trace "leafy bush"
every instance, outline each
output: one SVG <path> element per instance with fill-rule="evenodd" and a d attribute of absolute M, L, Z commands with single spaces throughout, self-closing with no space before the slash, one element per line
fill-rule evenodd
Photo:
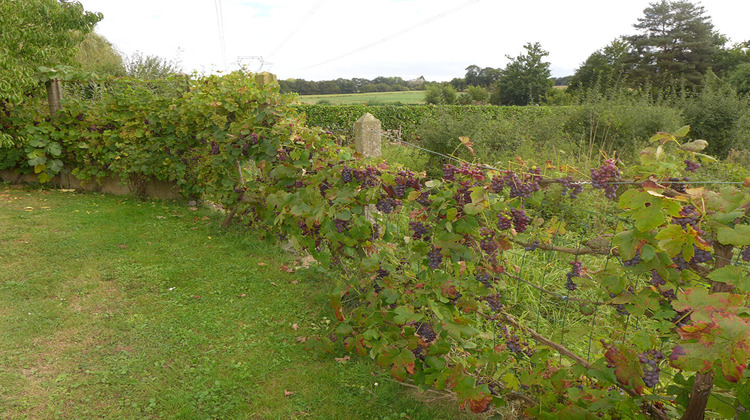
<path fill-rule="evenodd" d="M 740 97 L 732 86 L 722 81 L 712 74 L 708 74 L 704 83 L 704 87 L 702 91 L 693 97 L 689 97 L 678 102 L 684 113 L 686 123 L 690 125 L 694 135 L 701 138 L 714 140 L 710 144 L 709 152 L 723 158 L 727 156 L 731 149 L 750 149 L 750 105 L 747 97 Z"/>

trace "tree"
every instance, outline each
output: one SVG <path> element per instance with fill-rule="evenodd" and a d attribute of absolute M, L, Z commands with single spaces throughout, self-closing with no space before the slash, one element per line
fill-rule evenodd
<path fill-rule="evenodd" d="M 729 47 L 719 49 L 716 55 L 712 69 L 718 76 L 723 77 L 729 75 L 734 72 L 734 70 L 743 64 L 750 64 L 750 40 L 748 40 L 743 42 L 735 43 Z"/>
<path fill-rule="evenodd" d="M 89 32 L 79 46 L 73 61 L 79 64 L 82 70 L 95 73 L 101 76 L 125 76 L 126 72 L 122 56 L 106 38 L 94 32 Z"/>
<path fill-rule="evenodd" d="M 181 72 L 181 66 L 176 60 L 170 60 L 154 55 L 144 55 L 141 51 L 137 51 L 125 59 L 125 67 L 127 75 L 131 77 L 143 79 L 155 79 L 164 78 L 170 75 Z"/>
<path fill-rule="evenodd" d="M 457 94 L 454 88 L 449 83 L 444 85 L 432 85 L 427 88 L 425 92 L 425 102 L 429 104 L 444 105 L 448 105 L 455 104 L 457 99 Z"/>
<path fill-rule="evenodd" d="M 553 86 L 554 82 L 551 78 L 550 63 L 542 60 L 550 54 L 542 48 L 539 42 L 523 45 L 526 52 L 514 58 L 506 56 L 511 60 L 503 71 L 497 83 L 496 93 L 491 101 L 496 104 L 509 105 L 525 105 L 543 102 L 549 89 Z"/>
<path fill-rule="evenodd" d="M 735 68 L 730 74 L 728 80 L 730 84 L 734 87 L 739 94 L 744 95 L 750 95 L 750 63 L 742 63 Z"/>
<path fill-rule="evenodd" d="M 629 44 L 624 39 L 616 39 L 603 48 L 596 51 L 588 57 L 586 61 L 578 68 L 569 83 L 569 91 L 574 92 L 583 89 L 589 89 L 596 87 L 603 90 L 609 87 L 623 76 L 625 72 L 625 64 L 630 48 Z"/>
<path fill-rule="evenodd" d="M 715 31 L 710 19 L 705 13 L 705 8 L 684 0 L 675 1 L 661 0 L 652 4 L 644 10 L 644 15 L 634 26 L 641 33 L 626 37 L 632 47 L 628 61 L 631 67 L 630 76 L 633 83 L 640 85 L 649 84 L 656 87 L 665 88 L 682 81 L 690 88 L 700 84 L 706 72 L 710 67 L 718 48 L 727 40 Z"/>
<path fill-rule="evenodd" d="M 75 1 L 38 0 L 10 1 L 4 0 L 0 2 L 0 68 L 0 104 L 16 105 L 24 101 L 25 95 L 37 85 L 32 77 L 39 66 L 53 67 L 70 63 L 75 54 L 77 46 L 102 18 L 100 13 L 87 12 L 80 3 Z"/>
<path fill-rule="evenodd" d="M 465 83 L 470 86 L 475 86 L 490 87 L 493 83 L 497 81 L 500 76 L 501 70 L 489 67 L 481 68 L 475 65 L 472 65 L 466 68 Z"/>

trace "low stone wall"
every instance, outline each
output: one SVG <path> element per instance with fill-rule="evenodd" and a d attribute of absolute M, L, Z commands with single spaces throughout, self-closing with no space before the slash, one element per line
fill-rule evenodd
<path fill-rule="evenodd" d="M 136 187 L 127 181 L 123 182 L 119 177 L 112 176 L 108 176 L 98 180 L 81 180 L 72 175 L 69 172 L 60 174 L 54 177 L 49 183 L 64 189 L 74 189 L 80 191 L 97 192 L 118 195 L 130 195 L 136 193 Z M 167 199 L 179 199 L 183 198 L 180 194 L 176 184 L 162 181 L 151 179 L 146 181 L 142 187 L 144 195 L 148 197 Z M 12 183 L 23 183 L 38 184 L 39 182 L 35 174 L 21 174 L 13 170 L 0 170 L 0 180 Z"/>

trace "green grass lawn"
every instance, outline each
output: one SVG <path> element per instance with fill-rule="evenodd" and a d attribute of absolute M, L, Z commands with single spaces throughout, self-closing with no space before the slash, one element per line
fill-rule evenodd
<path fill-rule="evenodd" d="M 345 356 L 341 351 L 318 360 L 298 342 L 327 328 L 327 292 L 334 284 L 314 268 L 288 273 L 281 266 L 295 267 L 295 257 L 264 241 L 240 225 L 222 232 L 220 214 L 167 201 L 140 201 L 129 198 L 28 189 L 0 184 L 0 418 L 159 418 L 214 419 L 250 418 L 273 419 L 304 418 L 461 418 L 454 401 L 416 392 L 393 381 L 368 359 L 355 357 L 340 363 L 333 358 Z"/>
<path fill-rule="evenodd" d="M 333 105 L 363 104 L 372 105 L 403 104 L 424 104 L 425 91 L 404 91 L 402 92 L 386 92 L 364 93 L 351 94 L 329 95 L 304 95 L 299 97 L 300 102 L 307 104 L 327 103 Z"/>

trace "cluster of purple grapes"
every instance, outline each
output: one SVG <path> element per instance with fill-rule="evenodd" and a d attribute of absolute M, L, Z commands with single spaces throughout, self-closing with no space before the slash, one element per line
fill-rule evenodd
<path fill-rule="evenodd" d="M 449 164 L 444 164 L 443 167 L 443 177 L 444 181 L 451 182 L 455 181 L 455 172 L 457 168 L 453 165 Z"/>
<path fill-rule="evenodd" d="M 387 277 L 391 274 L 381 266 L 376 272 L 376 278 L 378 279 L 382 279 Z"/>
<path fill-rule="evenodd" d="M 353 179 L 353 172 L 351 168 L 345 166 L 342 170 L 342 182 L 347 183 L 351 182 Z"/>
<path fill-rule="evenodd" d="M 491 179 L 490 184 L 490 190 L 494 193 L 499 193 L 503 190 L 504 186 L 504 183 L 503 178 L 499 177 L 500 176 L 496 176 Z"/>
<path fill-rule="evenodd" d="M 693 205 L 687 205 L 682 207 L 679 213 L 680 217 L 672 217 L 672 223 L 679 225 L 685 230 L 688 226 L 692 227 L 697 233 L 702 234 L 705 232 L 699 227 L 699 220 L 701 216 Z"/>
<path fill-rule="evenodd" d="M 743 261 L 746 262 L 750 262 L 750 246 L 748 246 L 744 248 L 740 255 Z"/>
<path fill-rule="evenodd" d="M 485 297 L 484 300 L 488 305 L 493 312 L 500 312 L 504 306 L 502 302 L 502 295 L 498 293 L 491 295 Z"/>
<path fill-rule="evenodd" d="M 536 250 L 540 246 L 540 242 L 537 240 L 536 239 L 533 243 L 525 247 L 525 251 L 532 252 Z"/>
<path fill-rule="evenodd" d="M 388 214 L 394 211 L 394 209 L 402 204 L 401 200 L 395 200 L 391 198 L 387 197 L 385 198 L 381 198 L 377 200 L 376 206 L 377 210 L 383 213 Z"/>
<path fill-rule="evenodd" d="M 211 145 L 210 155 L 218 155 L 220 152 L 220 147 L 217 141 L 211 141 L 210 145 Z"/>
<path fill-rule="evenodd" d="M 285 162 L 289 156 L 288 151 L 284 148 L 283 147 L 277 150 L 277 159 L 282 162 Z"/>
<path fill-rule="evenodd" d="M 567 193 L 570 199 L 576 199 L 580 194 L 583 190 L 583 184 L 578 182 L 574 182 L 572 176 L 567 177 L 558 180 L 562 187 L 561 193 L 564 197 Z"/>
<path fill-rule="evenodd" d="M 534 352 L 529 346 L 529 342 L 521 342 L 519 337 L 515 334 L 510 333 L 505 325 L 502 325 L 501 330 L 502 334 L 498 335 L 498 338 L 505 340 L 506 347 L 512 352 L 518 355 L 525 355 L 529 357 L 533 356 Z"/>
<path fill-rule="evenodd" d="M 494 239 L 494 233 L 492 230 L 485 228 L 481 228 L 479 234 L 480 232 L 480 248 L 485 252 L 490 255 L 494 254 L 497 249 L 497 244 Z"/>
<path fill-rule="evenodd" d="M 659 286 L 666 285 L 666 281 L 660 276 L 656 270 L 651 270 L 651 274 L 652 274 L 650 282 L 655 286 Z"/>
<path fill-rule="evenodd" d="M 517 176 L 513 171 L 508 170 L 504 171 L 504 176 L 503 180 L 504 184 L 508 186 L 510 191 L 508 195 L 512 198 L 517 197 L 527 198 L 534 192 L 539 191 L 540 187 L 538 182 L 541 178 L 540 174 L 542 169 L 534 168 L 527 173 L 522 175 L 522 179 Z"/>
<path fill-rule="evenodd" d="M 567 290 L 572 291 L 576 290 L 578 286 L 572 279 L 575 277 L 581 277 L 582 267 L 582 263 L 579 259 L 571 262 L 571 269 L 566 275 L 566 281 L 565 286 Z"/>
<path fill-rule="evenodd" d="M 462 163 L 460 167 L 455 168 L 455 172 L 472 178 L 479 181 L 485 179 L 484 172 L 479 168 L 475 166 L 466 164 L 467 163 Z"/>
<path fill-rule="evenodd" d="M 638 357 L 639 362 L 643 365 L 643 370 L 644 374 L 643 378 L 644 382 L 647 387 L 655 387 L 659 382 L 660 370 L 658 366 L 659 362 L 663 360 L 664 356 L 662 352 L 657 350 L 651 350 L 639 354 Z"/>
<path fill-rule="evenodd" d="M 415 178 L 413 173 L 411 171 L 403 170 L 398 172 L 397 176 L 395 178 L 395 183 L 394 192 L 397 198 L 403 198 L 405 194 L 407 188 L 412 188 L 418 191 L 421 189 L 421 184 L 418 178 Z"/>
<path fill-rule="evenodd" d="M 616 165 L 617 161 L 611 158 L 606 160 L 599 168 L 592 168 L 590 169 L 593 187 L 599 189 L 605 189 L 605 197 L 614 200 L 616 196 L 617 185 L 611 183 L 620 180 L 620 172 Z"/>
<path fill-rule="evenodd" d="M 425 207 L 428 207 L 432 205 L 432 200 L 429 199 L 430 195 L 431 195 L 430 191 L 425 191 L 420 194 L 420 195 L 416 200 L 416 202 Z"/>
<path fill-rule="evenodd" d="M 348 230 L 350 226 L 350 222 L 348 221 L 336 218 L 334 221 L 335 226 L 338 233 L 342 233 Z"/>
<path fill-rule="evenodd" d="M 710 251 L 706 251 L 701 249 L 694 245 L 693 244 L 694 251 L 694 255 L 692 261 L 699 264 L 708 262 L 714 259 Z"/>
<path fill-rule="evenodd" d="M 640 251 L 639 249 L 636 254 L 632 259 L 623 261 L 623 266 L 630 267 L 635 266 L 641 262 L 641 258 Z"/>
<path fill-rule="evenodd" d="M 412 354 L 416 357 L 414 358 L 418 359 L 422 361 L 425 361 L 426 357 L 424 352 L 425 348 L 421 345 L 417 345 L 415 349 L 411 350 Z"/>
<path fill-rule="evenodd" d="M 438 269 L 443 258 L 439 248 L 432 246 L 430 250 L 427 255 L 429 260 L 428 264 L 429 268 L 433 269 Z"/>
<path fill-rule="evenodd" d="M 689 182 L 690 178 L 688 177 L 684 177 L 683 179 L 672 177 L 671 177 L 667 180 L 669 181 L 669 185 L 672 189 L 676 191 L 684 194 L 687 192 L 686 189 L 686 184 L 683 182 Z"/>
<path fill-rule="evenodd" d="M 326 196 L 326 192 L 329 188 L 330 190 L 330 185 L 327 181 L 323 181 L 319 186 L 318 188 L 321 195 L 324 197 Z"/>
<path fill-rule="evenodd" d="M 459 205 L 464 205 L 472 202 L 470 189 L 477 185 L 467 181 L 459 181 L 460 188 L 456 189 L 456 193 L 453 197 Z"/>
<path fill-rule="evenodd" d="M 410 227 L 413 231 L 412 238 L 416 240 L 420 239 L 429 240 L 429 231 L 423 223 L 419 221 L 412 221 L 408 223 Z"/>
<path fill-rule="evenodd" d="M 353 174 L 355 179 L 362 185 L 366 187 L 371 187 L 378 186 L 380 182 L 379 178 L 381 174 L 379 170 L 373 166 L 369 166 L 362 170 L 353 170 Z"/>
<path fill-rule="evenodd" d="M 515 229 L 517 233 L 521 233 L 525 232 L 527 227 L 530 220 L 526 213 L 524 209 L 511 208 L 511 213 L 513 217 L 513 224 Z"/>
<path fill-rule="evenodd" d="M 417 326 L 416 334 L 420 337 L 426 342 L 430 342 L 434 341 L 437 337 L 432 325 L 427 322 L 421 322 Z"/>
<path fill-rule="evenodd" d="M 371 228 L 372 229 L 371 236 L 372 239 L 375 240 L 380 238 L 380 227 L 379 223 L 372 223 Z"/>
<path fill-rule="evenodd" d="M 476 275 L 476 279 L 488 289 L 494 288 L 494 287 L 491 280 L 494 280 L 492 276 L 491 277 L 489 273 L 483 272 L 478 272 Z"/>
<path fill-rule="evenodd" d="M 507 230 L 511 228 L 512 227 L 513 219 L 511 216 L 506 213 L 503 212 L 498 214 L 498 221 L 497 225 L 500 230 Z"/>
<path fill-rule="evenodd" d="M 673 263 L 675 264 L 678 271 L 682 271 L 688 269 L 689 265 L 687 261 L 683 258 L 682 253 L 678 253 L 675 257 L 672 258 Z"/>
<path fill-rule="evenodd" d="M 686 166 L 685 169 L 686 171 L 695 173 L 699 169 L 701 168 L 701 164 L 697 162 L 692 161 L 688 159 L 687 158 L 684 162 Z"/>

